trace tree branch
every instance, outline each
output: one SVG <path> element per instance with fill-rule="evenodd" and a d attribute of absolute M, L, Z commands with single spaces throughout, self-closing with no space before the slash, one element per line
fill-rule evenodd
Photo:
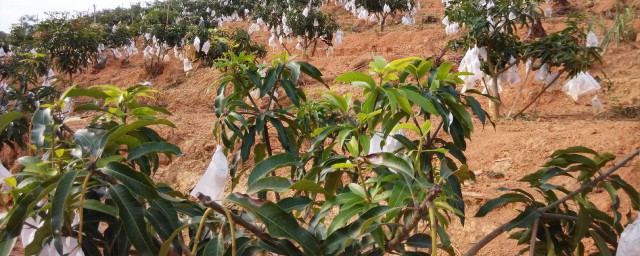
<path fill-rule="evenodd" d="M 233 219 L 234 223 L 244 228 L 258 237 L 262 239 L 273 241 L 277 241 L 278 239 L 272 237 L 262 229 L 258 227 L 253 224 L 248 222 L 244 219 L 236 214 L 230 213 L 230 217 Z M 204 205 L 223 215 L 227 215 L 223 206 L 210 199 L 211 198 L 200 193 L 198 193 L 197 197 L 202 203 Z"/>
<path fill-rule="evenodd" d="M 631 154 L 627 156 L 617 164 L 612 167 L 608 170 L 600 175 L 596 178 L 590 182 L 582 186 L 576 190 L 570 193 L 558 200 L 544 207 L 541 207 L 535 210 L 544 216 L 551 217 L 558 217 L 555 215 L 551 215 L 544 213 L 555 208 L 561 204 L 571 199 L 585 190 L 594 186 L 601 182 L 617 170 L 622 167 L 634 158 L 640 154 L 640 147 L 634 150 Z M 512 221 L 510 221 L 497 228 L 478 242 L 463 255 L 468 256 L 476 255 L 478 251 L 488 244 L 491 241 L 497 237 L 504 232 L 508 231 L 507 228 Z"/>
<path fill-rule="evenodd" d="M 405 225 L 400 228 L 401 233 L 388 242 L 385 247 L 386 252 L 391 252 L 395 250 L 402 242 L 408 238 L 410 234 L 413 230 L 424 217 L 428 212 L 429 208 L 432 207 L 433 201 L 442 191 L 441 186 L 435 185 L 433 189 L 430 190 L 427 196 L 423 202 L 418 208 L 416 212 L 412 217 Z"/>

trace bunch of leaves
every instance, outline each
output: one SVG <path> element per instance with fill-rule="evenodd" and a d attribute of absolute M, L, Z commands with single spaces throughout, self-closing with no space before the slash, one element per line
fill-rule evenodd
<path fill-rule="evenodd" d="M 432 62 L 418 58 L 401 59 L 389 62 L 377 56 L 370 66 L 370 74 L 353 71 L 338 76 L 335 81 L 349 83 L 364 90 L 362 102 L 351 95 L 342 95 L 329 91 L 320 102 L 309 101 L 296 83 L 304 73 L 322 84 L 321 74 L 304 62 L 294 61 L 285 55 L 268 66 L 265 77 L 260 76 L 251 56 L 236 56 L 219 64 L 225 75 L 217 83 L 215 134 L 219 134 L 225 147 L 235 153 L 231 171 L 236 185 L 240 180 L 247 180 L 247 194 L 232 193 L 225 200 L 256 216 L 258 222 L 265 225 L 269 234 L 285 248 L 262 247 L 270 252 L 286 255 L 382 254 L 386 253 L 423 254 L 428 250 L 435 256 L 440 249 L 453 253 L 446 230 L 453 216 L 458 216 L 464 223 L 464 205 L 460 184 L 473 176 L 466 165 L 466 158 L 463 153 L 473 128 L 470 111 L 484 123 L 488 121 L 486 113 L 472 96 L 459 94 L 456 90 L 460 74 L 452 74 L 450 62 L 435 68 Z M 402 145 L 394 152 L 369 152 L 374 134 L 383 138 L 391 135 Z M 256 163 L 253 168 L 237 171 L 237 162 L 248 160 L 252 152 Z M 262 109 L 251 93 L 255 89 L 271 103 Z M 261 246 L 265 237 L 254 233 L 246 236 Z M 285 91 L 286 97 L 275 97 L 274 91 Z M 415 136 L 395 134 L 400 128 Z M 278 145 L 274 145 L 271 136 L 277 136 Z M 247 70 L 245 75 L 236 70 Z"/>
<path fill-rule="evenodd" d="M 333 16 L 320 10 L 321 1 L 311 0 L 283 1 L 285 0 L 272 0 L 267 1 L 263 4 L 256 4 L 252 17 L 255 19 L 261 18 L 275 36 L 296 40 L 299 36 L 303 41 L 301 44 L 304 52 L 306 53 L 309 47 L 313 45 L 315 50 L 319 40 L 330 46 L 333 38 L 333 34 L 338 30 L 338 25 Z M 291 28 L 291 34 L 285 34 L 284 27 Z M 305 9 L 308 10 L 304 16 Z M 317 21 L 317 26 L 314 25 Z"/>
<path fill-rule="evenodd" d="M 375 15 L 377 20 L 379 21 L 381 31 L 384 31 L 384 27 L 386 24 L 386 20 L 389 15 L 393 15 L 400 14 L 410 11 L 410 6 L 414 6 L 415 2 L 411 1 L 401 0 L 356 0 L 355 3 L 357 7 L 362 7 L 368 11 L 371 14 Z M 384 12 L 384 7 L 386 4 L 389 8 L 390 12 Z"/>
<path fill-rule="evenodd" d="M 38 20 L 37 16 L 31 15 L 26 15 L 19 18 L 18 23 L 12 24 L 10 31 L 6 39 L 6 43 L 12 46 L 14 51 L 23 52 L 27 52 L 31 49 L 36 47 L 36 43 L 35 41 L 34 34 Z"/>
<path fill-rule="evenodd" d="M 450 22 L 458 22 L 469 31 L 461 40 L 456 40 L 456 44 L 463 42 L 467 49 L 475 46 L 486 49 L 487 55 L 486 60 L 481 60 L 482 64 L 481 71 L 491 78 L 492 84 L 486 85 L 489 89 L 490 95 L 499 100 L 498 85 L 499 77 L 511 67 L 530 59 L 534 63 L 533 70 L 539 69 L 542 65 L 547 64 L 549 69 L 562 68 L 558 77 L 565 72 L 574 75 L 586 70 L 601 58 L 597 47 L 586 47 L 586 32 L 588 28 L 584 22 L 584 18 L 579 16 L 572 16 L 567 19 L 567 29 L 552 33 L 547 36 L 534 36 L 535 30 L 540 26 L 541 14 L 536 0 L 470 1 L 452 1 L 445 9 Z M 491 113 L 495 118 L 500 116 L 500 103 L 493 105 Z M 528 34 L 525 38 L 520 37 L 522 29 L 527 29 Z"/>
<path fill-rule="evenodd" d="M 302 10 L 298 9 L 292 9 L 287 12 L 287 24 L 291 29 L 293 38 L 302 37 L 302 47 L 304 52 L 308 51 L 309 47 L 313 46 L 312 55 L 317 48 L 318 41 L 321 41 L 328 45 L 332 45 L 333 35 L 338 29 L 339 27 L 333 16 L 320 10 L 312 8 L 308 12 L 307 16 L 303 15 Z"/>
<path fill-rule="evenodd" d="M 600 29 L 605 32 L 601 42 L 600 46 L 605 52 L 612 42 L 616 47 L 619 42 L 632 42 L 636 40 L 637 36 L 637 32 L 633 25 L 635 17 L 636 7 L 628 7 L 621 11 L 620 13 L 617 5 L 616 7 L 617 13 L 614 23 L 609 27 L 600 20 L 596 18 L 593 19 Z"/>
<path fill-rule="evenodd" d="M 189 220 L 203 215 L 203 207 L 183 199 L 182 194 L 163 184 L 155 184 L 149 177 L 157 168 L 161 153 L 169 157 L 182 154 L 178 147 L 167 142 L 154 130 L 155 126 L 175 126 L 169 121 L 159 117 L 158 113 L 169 113 L 163 108 L 141 104 L 140 98 L 148 98 L 153 91 L 144 85 L 137 85 L 124 90 L 111 86 L 97 86 L 86 89 L 72 87 L 61 96 L 61 100 L 37 110 L 32 121 L 31 141 L 38 151 L 37 156 L 23 156 L 18 161 L 23 169 L 9 182 L 15 186 L 11 193 L 15 203 L 0 220 L 2 226 L 0 248 L 4 256 L 9 253 L 27 220 L 32 218 L 41 222 L 35 231 L 34 240 L 25 247 L 25 255 L 38 254 L 44 246 L 50 244 L 59 254 L 68 253 L 72 250 L 81 250 L 88 255 L 127 255 L 131 253 L 146 255 L 158 255 L 163 243 L 174 244 L 173 250 L 177 255 L 188 250 L 183 237 L 176 235 L 185 228 L 195 233 L 194 223 Z M 74 131 L 52 115 L 67 97 L 88 97 L 96 101 L 77 107 L 76 111 L 97 111 L 102 114 L 92 120 L 86 128 Z M 62 242 L 67 239 L 77 239 L 79 248 L 65 248 Z M 221 222 L 213 219 L 206 223 L 211 225 Z M 8 118 L 4 113 L 0 120 Z M 179 217 L 187 217 L 186 221 Z"/>
<path fill-rule="evenodd" d="M 206 53 L 201 50 L 196 53 L 196 57 L 206 66 L 211 66 L 218 60 L 227 56 L 226 53 L 231 51 L 235 54 L 245 53 L 256 56 L 258 58 L 264 58 L 266 54 L 265 46 L 258 44 L 251 40 L 250 35 L 244 30 L 240 28 L 237 28 L 233 30 L 227 29 L 214 29 L 201 26 L 192 27 L 186 38 L 191 38 L 188 40 L 192 40 L 197 36 L 200 40 L 200 49 L 208 39 L 210 46 L 209 51 Z"/>
<path fill-rule="evenodd" d="M 103 31 L 95 28 L 87 18 L 83 17 L 79 17 L 69 18 L 67 13 L 51 13 L 49 17 L 38 24 L 36 29 L 41 35 L 37 42 L 42 49 L 46 49 L 48 55 L 52 61 L 54 67 L 59 71 L 66 73 L 72 81 L 73 75 L 88 67 L 89 61 L 98 51 L 98 47 L 103 37 Z"/>
<path fill-rule="evenodd" d="M 52 102 L 59 93 L 54 87 L 48 86 L 40 86 L 37 79 L 42 75 L 47 74 L 47 69 L 48 61 L 44 54 L 19 53 L 11 58 L 6 58 L 0 62 L 0 71 L 3 75 L 0 81 L 8 83 L 6 88 L 0 89 L 0 114 L 6 114 L 10 113 L 11 120 L 5 120 L 5 126 L 0 131 L 0 150 L 5 144 L 15 151 L 18 147 L 23 148 L 27 145 L 26 136 L 29 132 L 30 121 L 34 112 L 38 109 L 41 104 Z"/>
<path fill-rule="evenodd" d="M 636 189 L 619 176 L 612 173 L 613 168 L 607 171 L 601 170 L 616 157 L 609 153 L 599 153 L 586 147 L 572 147 L 553 152 L 549 161 L 538 171 L 523 177 L 520 181 L 528 184 L 531 189 L 541 196 L 535 197 L 530 192 L 520 189 L 502 189 L 509 192 L 489 201 L 479 209 L 475 217 L 482 217 L 497 208 L 510 204 L 524 205 L 518 216 L 506 224 L 504 231 L 518 230 L 512 233 L 511 238 L 518 240 L 520 245 L 532 241 L 532 245 L 520 251 L 534 250 L 539 255 L 585 255 L 585 238 L 592 239 L 596 247 L 601 255 L 614 255 L 613 251 L 617 246 L 617 239 L 623 230 L 621 223 L 622 217 L 620 206 L 621 202 L 620 193 L 628 195 L 632 208 L 636 210 L 640 209 L 640 195 Z M 606 191 L 610 198 L 608 209 L 600 209 L 590 200 L 590 196 L 599 191 Z M 558 184 L 568 179 L 576 182 L 582 186 L 574 191 Z"/>

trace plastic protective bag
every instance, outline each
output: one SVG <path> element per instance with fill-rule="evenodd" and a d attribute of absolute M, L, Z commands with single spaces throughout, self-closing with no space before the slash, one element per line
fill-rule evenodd
<path fill-rule="evenodd" d="M 226 157 L 222 151 L 222 147 L 218 144 L 217 148 L 207 169 L 190 194 L 195 197 L 200 193 L 207 196 L 216 201 L 222 201 L 226 182 L 228 174 L 228 163 Z"/>
<path fill-rule="evenodd" d="M 586 46 L 589 47 L 597 47 L 599 43 L 597 38 L 595 34 L 591 31 L 590 31 L 587 36 L 586 42 Z"/>
<path fill-rule="evenodd" d="M 546 81 L 547 77 L 549 73 L 548 66 L 548 64 L 543 64 L 537 71 L 534 76 L 534 80 L 542 82 L 542 81 Z"/>
<path fill-rule="evenodd" d="M 21 232 L 21 237 L 24 248 L 34 240 L 37 229 L 42 227 L 44 223 L 38 215 L 36 218 L 27 218 L 24 226 Z M 84 256 L 82 249 L 78 246 L 78 242 L 76 237 L 62 237 L 63 255 L 76 256 Z M 45 244 L 42 248 L 38 255 L 39 256 L 57 256 L 59 255 L 56 250 L 54 245 L 54 241 L 52 239 L 49 244 Z M 72 227 L 73 226 L 77 225 L 79 221 L 79 216 L 76 214 L 72 223 Z"/>
<path fill-rule="evenodd" d="M 111 49 L 113 54 L 116 59 L 120 59 L 121 58 L 121 54 L 118 49 L 114 48 Z"/>
<path fill-rule="evenodd" d="M 635 256 L 640 255 L 640 212 L 638 212 L 638 216 L 634 222 L 626 226 L 625 230 L 621 234 L 617 249 L 616 256 Z"/>
<path fill-rule="evenodd" d="M 337 30 L 335 34 L 334 41 L 335 44 L 337 45 L 341 44 L 343 40 L 344 32 L 341 30 Z"/>
<path fill-rule="evenodd" d="M 248 28 L 247 32 L 250 34 L 253 34 L 251 33 L 256 32 L 260 30 L 260 26 L 256 23 L 254 23 Z"/>
<path fill-rule="evenodd" d="M 268 41 L 268 45 L 274 49 L 277 47 L 276 40 L 275 42 L 276 38 L 276 37 L 275 33 L 272 33 L 271 36 Z"/>
<path fill-rule="evenodd" d="M 596 95 L 592 98 L 591 102 L 593 110 L 594 115 L 598 115 L 604 112 L 604 107 L 602 102 L 598 97 L 598 95 Z"/>
<path fill-rule="evenodd" d="M 188 60 L 190 59 L 185 58 L 183 61 L 183 68 L 185 72 L 187 72 L 191 70 L 192 70 L 192 66 L 190 61 Z"/>
<path fill-rule="evenodd" d="M 513 86 L 514 85 L 515 85 L 521 81 L 521 79 L 518 72 L 518 66 L 517 64 L 513 64 L 514 63 L 516 62 L 516 59 L 512 56 L 510 60 L 510 64 L 511 62 L 513 65 L 508 70 L 506 75 L 507 77 L 508 83 Z"/>
<path fill-rule="evenodd" d="M 560 79 L 554 79 L 558 76 L 559 76 L 558 72 L 555 72 L 548 75 L 545 81 L 545 86 L 548 85 L 550 85 L 549 86 L 546 91 L 549 92 L 557 91 L 561 89 L 562 87 L 560 81 Z M 553 85 L 552 83 L 553 81 Z"/>
<path fill-rule="evenodd" d="M 309 7 L 305 7 L 305 8 L 302 13 L 302 14 L 304 17 L 308 17 L 310 9 L 309 11 Z"/>
<path fill-rule="evenodd" d="M 208 53 L 210 49 L 211 45 L 208 39 L 203 45 L 201 50 L 206 54 L 208 54 Z"/>
<path fill-rule="evenodd" d="M 200 50 L 200 41 L 199 37 L 196 36 L 194 40 L 194 43 L 193 44 L 196 50 L 196 52 L 199 52 Z"/>
<path fill-rule="evenodd" d="M 383 7 L 383 13 L 384 13 L 386 14 L 391 12 L 391 9 L 389 5 L 387 4 L 386 3 Z"/>
<path fill-rule="evenodd" d="M 0 58 L 6 56 L 6 54 L 3 48 L 1 46 L 0 48 Z"/>
<path fill-rule="evenodd" d="M 469 72 L 474 74 L 460 77 L 465 82 L 463 87 L 461 91 L 463 93 L 467 90 L 476 87 L 476 81 L 482 79 L 484 75 L 481 69 L 481 64 L 480 59 L 482 56 L 481 50 L 476 46 L 468 50 L 463 58 L 460 63 L 458 70 L 461 72 Z"/>
<path fill-rule="evenodd" d="M 598 82 L 587 72 L 582 72 L 570 80 L 563 86 L 562 90 L 570 96 L 575 101 L 577 101 L 580 95 L 588 94 L 596 91 L 601 88 Z"/>
<path fill-rule="evenodd" d="M 12 173 L 7 170 L 1 162 L 0 165 L 0 187 L 1 187 L 0 191 L 7 192 L 11 191 L 12 188 L 11 185 L 7 184 L 5 180 L 7 178 L 12 177 Z"/>
<path fill-rule="evenodd" d="M 381 135 L 384 135 L 380 132 L 376 132 L 370 140 L 369 154 L 374 154 L 384 152 L 393 153 L 403 147 L 401 143 L 391 135 L 404 135 L 402 128 L 393 134 L 388 135 L 384 141 L 385 145 L 381 147 L 381 143 L 383 142 Z"/>

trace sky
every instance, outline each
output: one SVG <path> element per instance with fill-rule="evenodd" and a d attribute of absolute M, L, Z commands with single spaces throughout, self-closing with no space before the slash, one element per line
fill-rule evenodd
<path fill-rule="evenodd" d="M 127 7 L 132 3 L 145 2 L 141 0 L 0 0 L 0 31 L 9 32 L 12 23 L 17 23 L 19 18 L 25 15 L 37 15 L 41 18 L 46 17 L 45 12 L 58 11 L 66 11 L 70 12 L 79 11 L 85 11 L 93 10 L 93 5 L 95 4 L 97 10 L 114 8 L 120 6 Z"/>

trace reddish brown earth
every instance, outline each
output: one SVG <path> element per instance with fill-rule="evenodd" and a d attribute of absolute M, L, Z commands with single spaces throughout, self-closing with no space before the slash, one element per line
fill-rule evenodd
<path fill-rule="evenodd" d="M 603 71 L 610 80 L 601 85 L 606 89 L 599 93 L 606 110 L 604 114 L 594 118 L 589 96 L 576 103 L 561 92 L 545 93 L 534 111 L 528 111 L 525 120 L 497 121 L 495 130 L 491 125 L 483 128 L 478 122 L 466 153 L 470 167 L 478 176 L 477 182 L 464 185 L 463 190 L 466 196 L 468 218 L 465 227 L 456 222 L 449 228 L 456 251 L 464 252 L 487 233 L 516 215 L 515 207 L 503 207 L 484 218 L 471 217 L 486 200 L 498 196 L 500 187 L 525 187 L 516 180 L 536 170 L 554 150 L 579 145 L 615 154 L 620 159 L 640 145 L 640 120 L 616 117 L 611 110 L 614 105 L 633 106 L 640 104 L 640 46 L 639 42 L 619 45 L 605 54 L 604 62 L 591 70 L 592 75 L 603 76 Z M 161 169 L 153 178 L 157 181 L 169 183 L 184 193 L 193 187 L 207 166 L 216 144 L 212 135 L 214 119 L 213 108 L 214 93 L 207 90 L 217 78 L 216 71 L 206 67 L 199 67 L 187 74 L 183 73 L 181 61 L 169 61 L 162 75 L 150 80 L 159 91 L 157 103 L 167 107 L 174 115 L 167 118 L 177 125 L 176 129 L 162 129 L 170 141 L 180 146 L 186 155 L 173 161 Z M 342 7 L 326 7 L 336 14 L 345 32 L 344 44 L 335 47 L 334 56 L 328 56 L 322 51 L 307 60 L 322 70 L 326 81 L 331 81 L 337 76 L 371 60 L 373 55 L 380 55 L 388 59 L 411 56 L 427 57 L 439 54 L 453 36 L 445 36 L 442 23 L 420 24 L 421 19 L 432 14 L 439 20 L 444 16 L 440 0 L 422 4 L 423 8 L 416 18 L 417 25 L 409 27 L 391 23 L 382 34 L 377 26 L 367 24 L 348 15 Z M 146 81 L 142 58 L 137 55 L 129 66 L 123 68 L 118 61 L 111 61 L 108 67 L 96 74 L 82 74 L 76 81 L 82 86 L 110 83 L 123 87 Z M 519 250 L 513 240 L 506 239 L 508 234 L 504 234 L 481 251 L 479 255 L 513 255 Z M 592 5 L 584 3 L 577 4 L 578 10 L 600 17 L 610 17 L 614 0 L 601 0 Z M 619 171 L 620 175 L 640 190 L 640 159 L 636 159 Z M 529 82 L 517 110 L 540 89 L 541 85 Z M 549 31 L 561 29 L 566 16 L 546 19 L 544 26 Z M 335 92 L 359 95 L 360 91 L 348 85 L 331 83 Z M 608 196 L 602 192 L 591 199 L 602 209 L 608 209 Z M 517 88 L 505 88 L 502 97 L 505 106 L 510 106 Z M 324 90 L 322 86 L 310 84 L 306 89 L 309 94 L 317 96 Z M 463 52 L 447 53 L 444 59 L 458 64 Z M 253 39 L 266 43 L 268 35 L 260 31 Z M 502 178 L 489 177 L 491 172 L 504 174 Z M 568 188 L 578 188 L 577 184 L 564 182 Z M 623 208 L 628 209 L 628 199 L 623 198 Z M 241 23 L 234 26 L 248 27 L 249 23 Z M 635 26 L 640 32 L 640 23 L 636 22 Z M 595 30 L 601 39 L 602 31 Z M 269 53 L 278 54 L 281 48 Z"/>

